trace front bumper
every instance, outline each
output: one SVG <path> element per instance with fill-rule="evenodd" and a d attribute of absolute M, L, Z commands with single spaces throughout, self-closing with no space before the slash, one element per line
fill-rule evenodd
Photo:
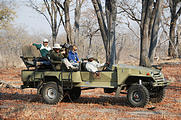
<path fill-rule="evenodd" d="M 161 86 L 168 86 L 170 83 L 170 81 L 163 79 L 162 81 L 158 80 L 160 81 L 155 81 L 153 84 L 154 87 Z"/>

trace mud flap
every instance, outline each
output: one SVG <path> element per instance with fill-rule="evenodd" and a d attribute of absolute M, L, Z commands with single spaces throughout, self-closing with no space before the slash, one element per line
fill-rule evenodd
<path fill-rule="evenodd" d="M 121 89 L 122 89 L 122 86 L 118 86 L 116 92 L 115 97 L 119 97 Z"/>

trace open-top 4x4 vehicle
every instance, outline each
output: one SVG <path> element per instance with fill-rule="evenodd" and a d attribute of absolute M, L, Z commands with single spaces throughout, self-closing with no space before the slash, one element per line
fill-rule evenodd
<path fill-rule="evenodd" d="M 170 83 L 164 79 L 164 75 L 162 74 L 161 70 L 154 68 L 150 68 L 134 66 L 122 65 L 113 65 L 111 70 L 99 71 L 99 74 L 97 74 L 86 71 L 85 67 L 86 61 L 82 61 L 80 64 L 80 69 L 76 71 L 67 70 L 62 68 L 63 69 L 58 70 L 54 67 L 54 63 L 52 63 L 49 66 L 43 65 L 41 63 L 42 58 L 37 55 L 34 48 L 26 46 L 23 50 L 23 55 L 21 57 L 25 64 L 27 69 L 22 70 L 21 75 L 21 79 L 23 83 L 22 88 L 35 88 L 38 90 L 38 94 L 42 94 L 41 95 L 45 103 L 51 104 L 55 104 L 67 97 L 63 97 L 68 94 L 70 99 L 75 100 L 79 98 L 81 94 L 81 90 L 96 88 L 104 88 L 104 93 L 110 93 L 114 92 L 117 97 L 122 93 L 126 93 L 128 101 L 132 107 L 143 107 L 150 101 L 155 103 L 159 103 L 163 100 L 165 93 L 165 87 Z"/>

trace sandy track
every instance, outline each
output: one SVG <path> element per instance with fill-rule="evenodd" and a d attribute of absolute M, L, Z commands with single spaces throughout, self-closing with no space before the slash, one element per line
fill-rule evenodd
<path fill-rule="evenodd" d="M 14 88 L 8 89 L 10 88 L 0 88 L 0 118 L 3 119 L 46 119 L 69 119 L 73 120 L 78 119 L 86 119 L 90 120 L 94 119 L 98 120 L 102 119 L 109 120 L 115 120 L 150 119 L 181 119 L 181 65 L 175 66 L 166 66 L 162 68 L 166 78 L 172 81 L 171 86 L 167 87 L 165 100 L 158 104 L 153 104 L 157 107 L 153 110 L 148 110 L 147 107 L 143 108 L 132 108 L 128 105 L 125 94 L 115 99 L 114 94 L 105 94 L 102 89 L 97 89 L 82 91 L 81 98 L 74 102 L 61 102 L 56 105 L 48 105 L 43 103 L 40 96 L 36 95 L 36 89 L 28 89 L 22 90 Z M 0 79 L 9 83 L 12 85 L 21 85 L 20 76 L 20 69 L 12 69 L 4 70 L 2 69 L 0 73 Z"/>

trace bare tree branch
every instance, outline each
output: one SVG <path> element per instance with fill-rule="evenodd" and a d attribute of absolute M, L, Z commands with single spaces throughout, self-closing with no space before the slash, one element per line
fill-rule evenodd
<path fill-rule="evenodd" d="M 30 2 L 30 6 L 39 13 L 43 15 L 51 27 L 51 23 L 46 15 L 40 10 L 38 6 L 35 5 L 32 1 L 33 0 L 29 0 Z"/>

